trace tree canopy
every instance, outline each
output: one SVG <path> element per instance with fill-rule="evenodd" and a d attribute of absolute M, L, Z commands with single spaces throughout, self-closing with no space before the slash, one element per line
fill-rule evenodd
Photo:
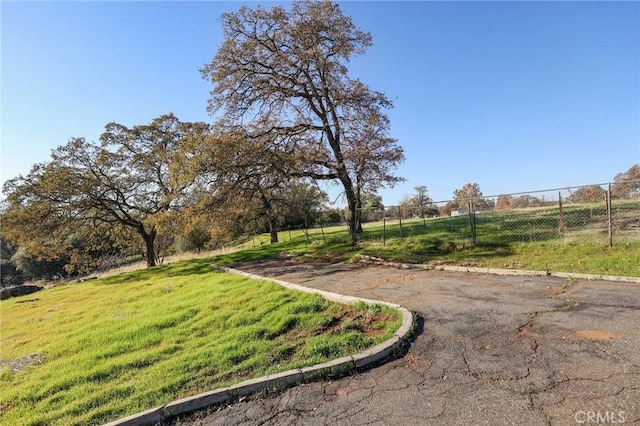
<path fill-rule="evenodd" d="M 575 203 L 592 203 L 603 202 L 606 198 L 607 191 L 598 185 L 591 185 L 579 188 L 570 194 L 568 200 Z"/>
<path fill-rule="evenodd" d="M 476 201 L 480 197 L 482 197 L 482 193 L 480 187 L 478 183 L 466 183 L 463 187 L 454 191 L 454 200 L 458 205 L 463 206 L 468 206 L 472 203 Z"/>
<path fill-rule="evenodd" d="M 616 175 L 612 187 L 612 197 L 618 199 L 627 199 L 640 198 L 640 164 L 635 164 L 626 171 Z"/>
<path fill-rule="evenodd" d="M 201 69 L 202 76 L 213 84 L 208 107 L 210 113 L 221 113 L 226 123 L 236 126 L 252 123 L 246 134 L 251 138 L 268 137 L 284 162 L 293 168 L 289 171 L 292 176 L 341 181 L 350 212 L 349 222 L 353 243 L 357 238 L 357 210 L 360 206 L 359 194 L 366 190 L 373 191 L 381 185 L 392 185 L 398 180 L 390 173 L 404 158 L 402 149 L 388 134 L 390 122 L 383 111 L 393 105 L 384 94 L 373 90 L 360 81 L 349 76 L 346 65 L 352 56 L 364 53 L 372 44 L 371 35 L 357 28 L 349 17 L 345 16 L 338 5 L 330 2 L 295 1 L 290 10 L 277 6 L 270 9 L 242 7 L 238 12 L 222 14 L 222 23 L 225 40 L 211 61 Z"/>
<path fill-rule="evenodd" d="M 415 194 L 411 198 L 411 202 L 415 207 L 420 216 L 423 220 L 423 223 L 426 227 L 425 215 L 427 214 L 436 215 L 438 210 L 434 205 L 432 200 L 428 194 L 428 190 L 427 186 L 421 185 L 414 188 Z"/>
<path fill-rule="evenodd" d="M 50 162 L 34 166 L 28 175 L 8 181 L 4 187 L 9 207 L 4 216 L 10 240 L 24 246 L 29 242 L 38 241 L 34 233 L 54 236 L 59 228 L 65 232 L 70 224 L 76 227 L 82 226 L 125 227 L 133 231 L 144 241 L 147 265 L 156 265 L 156 252 L 154 244 L 159 231 L 158 223 L 162 215 L 173 209 L 179 209 L 181 199 L 191 185 L 187 148 L 191 145 L 192 140 L 206 137 L 209 127 L 202 123 L 181 123 L 172 113 L 155 119 L 149 124 L 131 128 L 115 123 L 108 124 L 100 138 L 100 143 L 89 142 L 82 138 L 75 138 L 53 151 Z M 35 249 L 43 251 L 44 247 L 40 246 Z"/>

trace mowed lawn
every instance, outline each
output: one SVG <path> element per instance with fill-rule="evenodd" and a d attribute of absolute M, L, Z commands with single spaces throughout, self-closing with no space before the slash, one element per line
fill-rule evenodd
<path fill-rule="evenodd" d="M 274 372 L 317 363 L 360 351 L 390 337 L 400 327 L 401 315 L 386 306 L 345 305 L 329 302 L 317 295 L 291 291 L 271 282 L 244 278 L 216 270 L 209 259 L 197 259 L 87 282 L 60 286 L 29 295 L 1 301 L 0 425 L 79 425 L 100 424 L 180 398 Z"/>

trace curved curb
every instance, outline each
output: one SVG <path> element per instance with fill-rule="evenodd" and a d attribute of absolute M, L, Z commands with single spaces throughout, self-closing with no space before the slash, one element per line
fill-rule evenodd
<path fill-rule="evenodd" d="M 288 387 L 329 374 L 337 374 L 371 365 L 389 356 L 396 351 L 401 349 L 413 327 L 413 316 L 406 308 L 392 303 L 343 295 L 306 287 L 284 281 L 252 274 L 231 268 L 212 265 L 217 269 L 254 279 L 270 281 L 292 290 L 318 294 L 328 300 L 346 304 L 360 303 L 385 305 L 398 310 L 402 313 L 402 323 L 400 327 L 391 338 L 358 354 L 347 356 L 320 364 L 287 371 L 244 381 L 226 388 L 222 388 L 174 401 L 162 406 L 154 408 L 120 419 L 108 423 L 103 426 L 130 426 L 153 425 L 181 414 L 185 414 L 268 389 Z"/>
<path fill-rule="evenodd" d="M 611 275 L 590 274 L 563 272 L 542 271 L 511 269 L 506 269 L 481 267 L 443 265 L 418 264 L 387 261 L 376 257 L 359 254 L 355 256 L 362 262 L 385 266 L 395 267 L 401 269 L 417 269 L 441 271 L 494 274 L 494 275 L 511 276 L 548 277 L 594 280 L 634 283 L 640 284 L 640 277 L 631 277 Z"/>

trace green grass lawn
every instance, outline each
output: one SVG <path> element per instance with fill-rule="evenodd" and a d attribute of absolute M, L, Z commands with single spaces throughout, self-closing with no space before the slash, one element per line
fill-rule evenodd
<path fill-rule="evenodd" d="M 29 295 L 1 301 L 0 425 L 81 425 L 100 424 L 180 398 L 270 373 L 313 364 L 360 351 L 390 337 L 400 327 L 401 315 L 385 306 L 343 305 L 327 301 L 319 296 L 287 290 L 272 282 L 249 279 L 214 270 L 211 259 L 197 259 L 77 284 L 59 286 Z"/>

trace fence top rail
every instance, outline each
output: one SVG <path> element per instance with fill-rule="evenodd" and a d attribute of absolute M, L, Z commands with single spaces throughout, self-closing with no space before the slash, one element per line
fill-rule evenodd
<path fill-rule="evenodd" d="M 512 196 L 534 194 L 539 193 L 543 193 L 555 191 L 565 191 L 573 189 L 578 189 L 593 186 L 603 186 L 607 185 L 614 184 L 614 182 L 605 182 L 603 183 L 598 183 L 583 185 L 562 187 L 546 189 L 529 191 L 518 192 L 510 193 L 502 193 L 494 195 L 483 195 L 475 198 L 495 198 L 503 196 Z M 631 180 L 615 182 L 615 184 L 632 183 L 640 183 L 640 179 Z M 449 199 L 448 200 L 432 201 L 433 204 L 446 203 L 453 200 Z"/>
<path fill-rule="evenodd" d="M 616 184 L 636 183 L 640 184 L 640 179 L 633 179 L 635 180 L 630 180 L 614 182 L 594 183 L 592 184 L 582 185 L 561 187 L 537 190 L 508 193 L 502 193 L 494 195 L 483 195 L 474 198 L 478 199 L 483 199 L 503 197 L 535 194 L 559 191 L 566 191 L 594 186 L 606 186 Z M 363 210 L 367 209 L 376 210 L 382 210 L 393 207 L 400 207 L 400 205 L 385 205 L 381 207 L 358 207 L 357 210 Z M 443 204 L 454 201 L 453 199 L 445 199 L 447 200 L 431 201 L 431 200 L 424 204 L 425 208 L 429 205 Z M 414 206 L 418 206 L 418 204 L 408 204 Z"/>

